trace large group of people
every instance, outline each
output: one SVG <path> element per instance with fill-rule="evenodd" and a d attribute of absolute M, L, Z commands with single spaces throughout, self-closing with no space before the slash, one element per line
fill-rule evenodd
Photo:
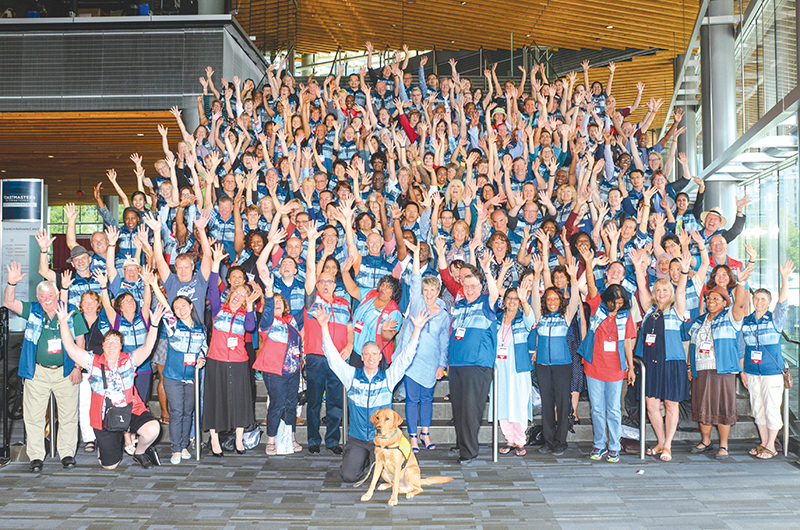
<path fill-rule="evenodd" d="M 9 266 L 4 305 L 27 320 L 19 372 L 25 380 L 24 415 L 32 472 L 43 469 L 46 397 L 56 394 L 60 429 L 58 451 L 65 468 L 74 467 L 79 427 L 85 452 L 97 451 L 103 468 L 115 468 L 127 451 L 144 468 L 156 463 L 157 420 L 147 409 L 156 372 L 162 423 L 168 422 L 173 465 L 191 456 L 195 420 L 210 436 L 211 457 L 222 457 L 221 433 L 232 433 L 236 453 L 245 452 L 245 430 L 255 423 L 256 383 L 267 388 L 266 454 L 278 454 L 280 427 L 296 430 L 298 394 L 306 390 L 307 452 L 343 454 L 342 478 L 353 483 L 365 475 L 375 433 L 369 417 L 402 393 L 412 450 L 436 447 L 431 433 L 434 386 L 447 376 L 459 462 L 467 465 L 478 456 L 478 436 L 489 393 L 496 395 L 506 454 L 524 455 L 535 395 L 541 395 L 543 453 L 564 454 L 582 391 L 588 391 L 594 436 L 590 459 L 619 461 L 623 389 L 636 383 L 635 357 L 647 366 L 645 409 L 658 439 L 650 453 L 670 461 L 680 402 L 689 402 L 702 436 L 692 452 L 712 451 L 711 426 L 719 426 L 718 459 L 727 458 L 730 426 L 736 422 L 736 375 L 748 386 L 761 441 L 750 453 L 761 459 L 774 456 L 784 367 L 779 337 L 787 312 L 787 285 L 795 264 L 782 265 L 778 305 L 770 312 L 771 293 L 745 288 L 758 256 L 749 245 L 746 265 L 728 255 L 728 244 L 742 232 L 748 197 L 739 198 L 731 227 L 720 207 L 704 209 L 704 182 L 691 175 L 686 155 L 677 151 L 681 110 L 664 137 L 650 143 L 648 131 L 663 101 L 650 98 L 640 122 L 631 119 L 646 89 L 641 82 L 634 102 L 616 102 L 611 89 L 616 65 L 608 64 L 608 84 L 588 83 L 589 62 L 584 62 L 583 84 L 576 73 L 550 80 L 540 64 L 501 84 L 493 67 L 485 71 L 487 91 L 476 88 L 451 59 L 449 76 L 431 73 L 423 56 L 415 84 L 406 47 L 384 67 L 372 68 L 372 45 L 367 43 L 367 66 L 354 73 L 300 80 L 285 72 L 283 60 L 270 67 L 260 90 L 251 79 L 220 79 L 207 67 L 197 101 L 200 125 L 189 131 L 177 106 L 172 109 L 182 140 L 170 146 L 167 126 L 159 126 L 165 157 L 148 163 L 131 154 L 138 190 L 122 190 L 114 168 L 106 174 L 125 209 L 109 211 L 98 183 L 94 195 L 106 228 L 91 235 L 89 249 L 77 243 L 75 205 L 65 205 L 71 270 L 55 273 L 48 262 L 53 238 L 39 232 L 41 276 L 34 303 L 17 300 L 14 287 L 24 276 L 18 263 Z M 339 445 L 345 396 L 350 417 L 348 444 Z M 194 416 L 194 384 L 202 385 L 202 415 Z M 693 205 L 684 188 L 697 186 Z M 293 436 L 291 451 L 304 451 Z M 320 413 L 325 402 L 324 439 Z"/>

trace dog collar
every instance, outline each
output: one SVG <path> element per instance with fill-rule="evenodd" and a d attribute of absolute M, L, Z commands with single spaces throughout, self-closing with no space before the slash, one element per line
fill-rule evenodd
<path fill-rule="evenodd" d="M 390 435 L 386 436 L 382 436 L 379 438 L 383 439 L 387 439 L 391 438 L 396 435 L 399 429 L 396 428 Z"/>

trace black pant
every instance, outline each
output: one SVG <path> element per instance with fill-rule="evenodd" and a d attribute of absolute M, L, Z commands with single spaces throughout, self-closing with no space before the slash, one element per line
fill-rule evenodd
<path fill-rule="evenodd" d="M 572 369 L 572 365 L 548 365 L 536 364 L 536 370 L 542 402 L 542 431 L 545 444 L 552 449 L 566 449 L 567 445 L 566 439 L 569 422 L 570 404 L 571 393 L 570 389 Z M 558 419 L 556 421 L 556 410 Z"/>
<path fill-rule="evenodd" d="M 479 366 L 462 366 L 458 367 L 451 367 L 449 373 L 451 399 L 456 436 L 456 443 L 460 453 L 460 459 L 465 460 L 477 457 L 478 451 L 479 430 L 484 410 L 487 402 L 489 389 L 492 381 L 493 369 Z"/>
<path fill-rule="evenodd" d="M 364 478 L 374 454 L 374 442 L 361 440 L 351 437 L 349 437 L 344 447 L 343 459 L 340 468 L 340 475 L 344 483 L 354 483 L 359 481 Z"/>

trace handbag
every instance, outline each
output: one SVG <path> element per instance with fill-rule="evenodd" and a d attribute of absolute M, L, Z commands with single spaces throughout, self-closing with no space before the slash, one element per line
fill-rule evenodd
<path fill-rule="evenodd" d="M 123 432 L 129 430 L 131 423 L 132 409 L 133 403 L 131 402 L 124 406 L 113 406 L 110 398 L 105 397 L 105 411 L 103 419 L 103 430 L 110 432 Z M 107 391 L 107 381 L 105 371 L 105 365 L 101 365 L 101 370 L 104 388 Z"/>
<path fill-rule="evenodd" d="M 277 455 L 287 455 L 294 454 L 294 446 L 292 434 L 292 427 L 288 426 L 281 418 L 275 442 L 276 450 Z"/>
<path fill-rule="evenodd" d="M 793 377 L 788 367 L 785 367 L 783 371 L 782 372 L 784 383 L 784 388 L 787 389 L 791 389 L 793 385 Z"/>

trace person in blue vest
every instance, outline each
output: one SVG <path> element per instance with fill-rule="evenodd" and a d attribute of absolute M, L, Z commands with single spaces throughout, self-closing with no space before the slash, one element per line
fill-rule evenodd
<path fill-rule="evenodd" d="M 670 278 L 660 278 L 653 283 L 652 292 L 648 286 L 647 275 L 648 254 L 641 249 L 633 256 L 638 286 L 638 294 L 641 305 L 646 310 L 634 356 L 641 358 L 647 373 L 645 388 L 647 412 L 658 440 L 658 444 L 647 453 L 653 456 L 659 456 L 662 461 L 672 461 L 672 442 L 679 423 L 679 403 L 689 398 L 689 381 L 687 375 L 686 353 L 682 340 L 682 331 L 686 309 L 686 295 L 691 256 L 686 250 L 679 260 L 680 274 L 675 289 Z M 662 400 L 666 410 L 666 418 L 661 413 Z"/>
<path fill-rule="evenodd" d="M 751 407 L 761 442 L 757 447 L 750 450 L 750 454 L 762 459 L 770 459 L 776 455 L 775 441 L 779 430 L 783 425 L 780 408 L 784 391 L 783 372 L 786 365 L 781 352 L 781 336 L 788 312 L 788 278 L 795 270 L 795 263 L 789 259 L 780 270 L 781 282 L 779 298 L 774 310 L 770 313 L 769 308 L 772 297 L 767 289 L 757 289 L 753 295 L 754 312 L 744 318 L 739 342 L 740 354 L 744 354 L 745 387 L 749 390 Z"/>
<path fill-rule="evenodd" d="M 544 442 L 539 453 L 551 453 L 557 456 L 563 455 L 568 446 L 566 439 L 569 426 L 569 416 L 566 412 L 570 411 L 572 371 L 572 356 L 568 341 L 568 333 L 572 322 L 582 305 L 578 289 L 578 265 L 573 260 L 567 267 L 573 294 L 567 301 L 563 290 L 555 286 L 551 286 L 546 289 L 543 296 L 539 297 L 537 292 L 533 294 L 531 303 L 536 321 L 536 330 L 538 341 L 533 357 L 542 401 L 542 431 Z M 544 264 L 539 256 L 535 256 L 533 261 L 534 273 L 533 285 L 538 286 Z"/>
<path fill-rule="evenodd" d="M 417 352 L 419 337 L 422 329 L 430 319 L 430 314 L 422 307 L 415 317 L 410 317 L 414 330 L 410 339 L 389 368 L 384 370 L 378 369 L 383 355 L 377 343 L 371 342 L 365 345 L 362 351 L 363 368 L 356 368 L 348 364 L 333 343 L 328 326 L 331 314 L 326 307 L 320 306 L 313 315 L 319 324 L 322 333 L 324 353 L 331 369 L 342 382 L 347 393 L 349 417 L 348 441 L 345 447 L 340 472 L 343 481 L 348 483 L 360 481 L 367 472 L 374 450 L 375 430 L 370 418 L 378 409 L 391 407 L 393 389 L 402 378 Z"/>
<path fill-rule="evenodd" d="M 631 306 L 627 291 L 620 285 L 612 284 L 600 296 L 590 287 L 590 296 L 587 300 L 591 309 L 591 317 L 586 335 L 579 349 L 579 354 L 583 357 L 591 408 L 592 422 L 594 434 L 593 447 L 590 457 L 593 460 L 602 460 L 605 456 L 608 462 L 619 462 L 621 430 L 621 394 L 623 383 L 626 379 L 629 385 L 634 384 L 636 378 L 633 365 L 633 353 L 636 336 L 635 326 L 630 313 Z"/>
<path fill-rule="evenodd" d="M 78 423 L 79 384 L 81 380 L 80 370 L 68 355 L 62 344 L 60 326 L 57 314 L 58 289 L 52 281 L 41 281 L 36 288 L 36 302 L 21 301 L 16 298 L 16 287 L 26 274 L 21 272 L 21 264 L 12 261 L 7 267 L 8 272 L 3 305 L 27 321 L 23 341 L 18 371 L 19 377 L 25 380 L 23 398 L 23 419 L 27 436 L 26 452 L 30 460 L 30 472 L 41 472 L 45 455 L 45 436 L 46 412 L 52 393 L 57 399 L 59 421 L 57 441 L 57 450 L 62 459 L 62 466 L 67 469 L 76 467 L 74 456 L 77 445 Z M 84 345 L 84 336 L 88 330 L 82 318 L 69 318 L 69 327 L 78 344 Z"/>
<path fill-rule="evenodd" d="M 498 372 L 498 388 L 492 388 L 492 394 L 497 392 L 499 424 L 506 440 L 505 446 L 500 450 L 500 454 L 508 454 L 514 449 L 516 456 L 524 456 L 528 422 L 533 419 L 532 410 L 532 383 L 530 373 L 533 367 L 528 347 L 529 337 L 535 325 L 535 318 L 528 301 L 533 283 L 530 275 L 520 283 L 519 289 L 512 287 L 506 290 L 503 299 L 504 311 L 498 326 L 495 368 Z M 495 283 L 499 285 L 503 280 L 499 278 Z M 486 281 L 494 281 L 488 277 Z"/>
<path fill-rule="evenodd" d="M 704 292 L 706 311 L 693 322 L 690 329 L 690 368 L 692 407 L 692 419 L 700 424 L 701 442 L 690 450 L 694 453 L 701 453 L 712 450 L 711 433 L 713 425 L 717 425 L 719 433 L 719 448 L 715 458 L 721 460 L 729 458 L 728 442 L 731 426 L 737 421 L 736 390 L 736 375 L 742 371 L 744 360 L 740 354 L 738 342 L 747 299 L 745 285 L 755 266 L 750 264 L 740 274 L 734 293 L 733 305 L 726 287 L 716 286 Z"/>
<path fill-rule="evenodd" d="M 490 262 L 493 258 L 492 250 L 486 249 L 481 263 L 483 274 L 473 265 L 465 265 L 469 272 L 463 277 L 462 284 L 464 295 L 454 306 L 448 355 L 450 390 L 454 424 L 456 432 L 456 445 L 459 455 L 459 464 L 471 465 L 478 456 L 478 435 L 488 392 L 490 387 L 497 351 L 497 337 L 498 325 L 496 312 L 499 293 L 494 281 L 487 281 L 488 294 L 483 292 L 483 275 L 491 276 Z"/>

